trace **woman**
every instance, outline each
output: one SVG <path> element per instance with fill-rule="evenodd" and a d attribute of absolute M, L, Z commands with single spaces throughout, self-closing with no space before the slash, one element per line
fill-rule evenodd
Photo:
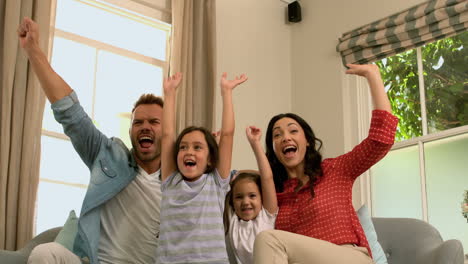
<path fill-rule="evenodd" d="M 391 114 L 391 109 L 377 65 L 355 65 L 349 64 L 346 73 L 365 77 L 369 84 L 375 108 L 372 115 L 371 125 L 368 137 L 350 152 L 336 158 L 323 160 L 319 151 L 323 142 L 316 138 L 308 123 L 295 114 L 281 114 L 271 118 L 266 134 L 267 156 L 273 171 L 278 200 L 279 212 L 276 222 L 276 229 L 263 232 L 257 236 L 254 249 L 255 263 L 348 263 L 352 264 L 373 263 L 369 246 L 352 204 L 352 187 L 356 178 L 385 156 L 393 144 L 398 119 Z"/>

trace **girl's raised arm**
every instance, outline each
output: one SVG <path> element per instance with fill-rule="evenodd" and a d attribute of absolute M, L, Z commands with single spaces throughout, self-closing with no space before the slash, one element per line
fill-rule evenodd
<path fill-rule="evenodd" d="M 223 73 L 221 80 L 221 93 L 223 102 L 222 119 L 222 125 L 220 133 L 219 152 L 219 161 L 217 165 L 217 169 L 221 177 L 225 179 L 229 177 L 230 173 L 232 156 L 233 140 L 235 125 L 233 108 L 232 97 L 232 90 L 237 86 L 247 80 L 247 78 L 243 73 L 241 76 L 237 76 L 234 80 L 226 80 L 227 74 Z"/>
<path fill-rule="evenodd" d="M 162 132 L 161 155 L 161 176 L 163 181 L 175 171 L 177 170 L 177 165 L 174 160 L 175 128 L 175 112 L 176 90 L 180 83 L 182 79 L 182 73 L 177 73 L 174 75 L 164 79 L 163 83 L 164 97 L 164 102 L 162 124 Z"/>
<path fill-rule="evenodd" d="M 261 134 L 261 130 L 254 126 L 249 126 L 246 130 L 246 134 L 249 142 L 255 155 L 260 173 L 261 180 L 262 194 L 262 200 L 263 206 L 269 213 L 273 214 L 277 213 L 278 205 L 273 175 L 269 162 L 262 147 L 260 142 Z"/>

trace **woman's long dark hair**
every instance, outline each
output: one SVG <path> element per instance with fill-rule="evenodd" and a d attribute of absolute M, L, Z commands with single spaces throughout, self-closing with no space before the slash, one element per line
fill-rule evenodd
<path fill-rule="evenodd" d="M 265 137 L 266 145 L 266 154 L 273 172 L 275 187 L 277 192 L 284 192 L 284 183 L 288 178 L 287 172 L 283 164 L 277 158 L 273 148 L 273 129 L 276 122 L 283 118 L 290 118 L 295 120 L 300 125 L 304 132 L 306 139 L 309 144 L 306 148 L 306 151 L 304 159 L 304 173 L 309 177 L 310 189 L 313 198 L 315 196 L 314 187 L 319 178 L 324 174 L 321 167 L 322 157 L 320 153 L 320 150 L 322 146 L 322 141 L 316 137 L 312 129 L 304 119 L 293 113 L 285 113 L 283 114 L 279 114 L 273 117 L 269 122 Z"/>

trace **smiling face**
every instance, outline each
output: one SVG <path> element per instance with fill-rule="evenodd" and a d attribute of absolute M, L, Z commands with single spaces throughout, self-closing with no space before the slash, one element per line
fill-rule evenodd
<path fill-rule="evenodd" d="M 194 181 L 200 178 L 205 172 L 210 164 L 209 157 L 210 153 L 209 149 L 204 133 L 198 130 L 194 130 L 184 135 L 180 141 L 177 152 L 177 165 L 179 172 L 183 175 L 186 180 L 190 181 Z"/>
<path fill-rule="evenodd" d="M 303 165 L 306 152 L 309 145 L 306 139 L 304 131 L 297 121 L 293 119 L 288 117 L 284 117 L 275 122 L 272 132 L 273 148 L 275 154 L 278 160 L 288 169 L 293 169 L 299 165 Z"/>
<path fill-rule="evenodd" d="M 132 124 L 130 130 L 130 137 L 137 163 L 142 163 L 157 162 L 160 157 L 161 151 L 161 130 L 162 108 L 159 104 L 142 104 L 136 107 L 132 115 Z"/>
<path fill-rule="evenodd" d="M 250 179 L 242 179 L 234 185 L 232 197 L 233 201 L 234 211 L 238 217 L 245 221 L 249 221 L 255 219 L 259 213 L 262 207 L 262 200 L 259 188 L 255 182 Z"/>

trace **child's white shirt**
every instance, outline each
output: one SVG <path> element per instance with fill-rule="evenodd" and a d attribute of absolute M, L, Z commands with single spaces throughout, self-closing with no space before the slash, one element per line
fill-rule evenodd
<path fill-rule="evenodd" d="M 277 216 L 277 212 L 274 214 L 269 213 L 263 206 L 256 218 L 249 221 L 245 221 L 239 218 L 235 213 L 232 208 L 229 211 L 229 219 L 230 223 L 227 241 L 230 246 L 235 256 L 237 263 L 241 264 L 246 264 L 253 263 L 253 248 L 256 235 L 262 231 L 267 230 L 274 229 L 275 221 Z"/>

